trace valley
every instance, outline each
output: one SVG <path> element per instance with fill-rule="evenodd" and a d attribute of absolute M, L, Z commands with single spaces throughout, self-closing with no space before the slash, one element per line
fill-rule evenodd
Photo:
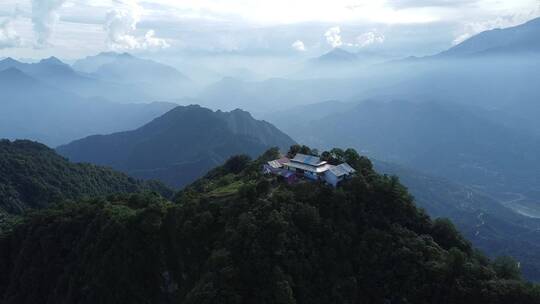
<path fill-rule="evenodd" d="M 375 1 L 368 5 L 346 5 L 343 12 L 325 6 L 317 17 L 288 22 L 297 1 L 281 11 L 279 21 L 262 18 L 281 5 L 279 1 L 247 16 L 242 12 L 255 9 L 251 5 L 223 3 L 210 9 L 207 2 L 199 4 L 128 0 L 81 4 L 70 0 L 19 3 L 11 16 L 0 2 L 0 304 L 63 303 L 266 303 L 270 304 L 333 303 L 540 303 L 540 55 L 540 9 L 503 15 L 528 1 L 499 1 L 487 9 L 483 1 Z M 76 32 L 89 41 L 72 43 Z"/>

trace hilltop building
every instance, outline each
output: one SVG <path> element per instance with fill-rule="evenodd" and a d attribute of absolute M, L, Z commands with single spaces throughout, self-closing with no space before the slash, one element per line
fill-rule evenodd
<path fill-rule="evenodd" d="M 271 161 L 263 166 L 263 172 L 266 174 L 271 174 L 283 176 L 289 183 L 294 183 L 299 178 L 304 178 L 315 181 L 323 181 L 335 187 L 342 181 L 352 176 L 357 171 L 346 163 L 335 166 L 323 161 L 318 157 L 304 154 L 296 154 L 293 159 L 286 158 L 286 157 Z"/>

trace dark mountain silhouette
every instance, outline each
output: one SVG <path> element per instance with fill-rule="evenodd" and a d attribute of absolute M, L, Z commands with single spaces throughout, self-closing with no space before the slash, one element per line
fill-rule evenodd
<path fill-rule="evenodd" d="M 76 162 L 87 162 L 110 166 L 137 177 L 158 179 L 174 187 L 181 187 L 201 176 L 210 169 L 220 164 L 232 155 L 240 153 L 256 156 L 269 147 L 277 146 L 284 149 L 294 143 L 289 137 L 267 122 L 254 120 L 249 113 L 239 110 L 228 113 L 219 111 L 215 112 L 199 106 L 178 107 L 138 129 L 131 131 L 112 134 L 91 136 L 58 148 L 59 153 Z"/>

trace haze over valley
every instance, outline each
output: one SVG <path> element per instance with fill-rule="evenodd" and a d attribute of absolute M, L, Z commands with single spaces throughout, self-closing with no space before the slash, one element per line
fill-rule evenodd
<path fill-rule="evenodd" d="M 310 1 L 262 1 L 258 6 L 244 1 L 141 1 L 11 0 L 0 4 L 0 250 L 0 274 L 0 303 L 74 303 L 85 297 L 82 286 L 89 286 L 88 299 L 101 303 L 115 302 L 96 278 L 135 276 L 136 286 L 151 272 L 152 294 L 137 294 L 135 286 L 116 298 L 137 303 L 219 303 L 338 303 L 444 303 L 463 303 L 496 299 L 492 303 L 540 303 L 540 287 L 529 282 L 540 282 L 540 2 L 533 0 L 505 1 L 478 0 L 462 1 Z M 335 189 L 322 183 L 297 182 L 262 174 L 262 165 L 299 154 L 322 159 L 329 164 L 348 163 L 356 175 Z M 106 253 L 126 264 L 122 271 L 100 258 L 96 248 L 106 248 L 110 239 L 139 254 L 125 258 L 119 246 Z M 55 265 L 70 265 L 66 272 L 48 269 L 36 259 L 32 267 L 23 267 L 17 256 L 30 260 L 34 249 Z M 402 273 L 387 266 L 399 260 L 390 253 L 406 247 L 412 255 Z M 391 284 L 370 286 L 364 272 L 382 282 L 413 282 L 406 291 Z M 32 276 L 38 289 L 28 296 L 21 292 L 25 280 Z M 367 248 L 380 245 L 384 256 L 378 261 Z M 69 230 L 55 239 L 47 239 L 48 229 Z M 269 278 L 252 278 L 250 272 L 257 268 Z M 422 278 L 448 287 L 424 287 Z M 336 242 L 336 252 L 329 252 L 322 242 Z M 157 265 L 143 263 L 145 255 L 154 257 Z M 119 288 L 126 285 L 117 279 L 106 284 Z M 303 251 L 317 253 L 301 263 Z M 450 271 L 463 260 L 461 274 Z M 72 241 L 80 246 L 73 250 L 63 246 Z M 107 265 L 103 273 L 94 272 L 97 265 Z M 373 269 L 357 255 L 373 260 Z M 319 294 L 323 288 L 332 289 L 332 295 Z M 28 245 L 38 239 L 50 245 Z M 108 225 L 118 225 L 118 232 L 109 231 Z M 251 269 L 241 268 L 244 257 Z M 330 281 L 318 280 L 331 272 Z M 343 265 L 324 264 L 331 259 Z M 45 273 L 56 279 L 47 283 Z M 253 242 L 244 244 L 239 235 Z M 147 247 L 135 243 L 142 238 Z M 426 264 L 413 266 L 421 258 Z"/>

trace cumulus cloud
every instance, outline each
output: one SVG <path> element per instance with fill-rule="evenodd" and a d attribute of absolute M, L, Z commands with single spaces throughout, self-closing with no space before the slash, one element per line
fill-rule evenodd
<path fill-rule="evenodd" d="M 292 45 L 292 48 L 298 51 L 302 52 L 306 51 L 306 48 L 304 42 L 300 40 L 296 40 Z"/>
<path fill-rule="evenodd" d="M 9 18 L 0 24 L 0 49 L 10 48 L 14 48 L 22 46 L 22 40 L 12 25 L 13 19 Z"/>
<path fill-rule="evenodd" d="M 341 35 L 341 30 L 339 26 L 338 26 L 330 28 L 326 31 L 324 36 L 326 37 L 326 42 L 334 48 L 335 48 L 339 47 L 343 45 L 343 43 Z"/>
<path fill-rule="evenodd" d="M 111 10 L 107 13 L 106 20 L 104 27 L 107 33 L 108 41 L 109 46 L 114 49 L 162 49 L 170 46 L 166 40 L 156 37 L 154 30 L 148 30 L 144 36 L 136 36 L 137 25 L 140 21 L 143 13 L 143 8 L 134 0 L 114 0 L 115 8 Z"/>
<path fill-rule="evenodd" d="M 356 40 L 356 46 L 362 48 L 375 44 L 380 44 L 384 43 L 385 39 L 385 36 L 381 33 L 378 32 L 374 30 L 375 31 L 370 31 L 362 34 L 357 37 Z"/>
<path fill-rule="evenodd" d="M 45 47 L 49 45 L 49 41 L 55 26 L 59 18 L 58 11 L 67 0 L 32 0 L 32 20 L 34 32 L 36 36 L 36 47 Z"/>

